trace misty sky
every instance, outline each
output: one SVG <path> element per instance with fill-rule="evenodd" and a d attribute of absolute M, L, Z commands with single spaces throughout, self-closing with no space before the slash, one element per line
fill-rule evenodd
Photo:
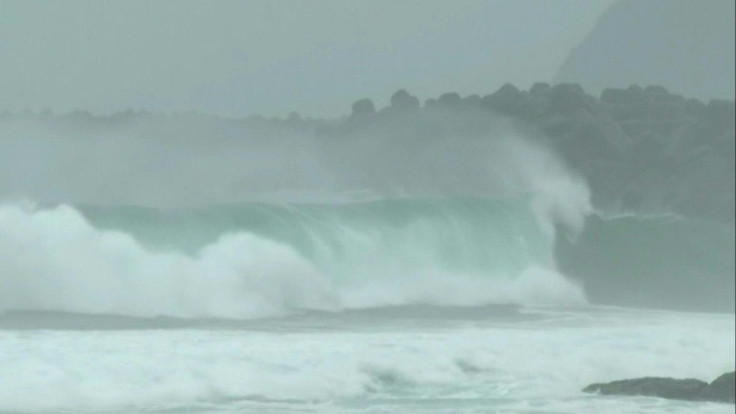
<path fill-rule="evenodd" d="M 104 114 L 129 108 L 162 111 L 194 110 L 233 116 L 256 114 L 284 116 L 294 109 L 307 116 L 329 117 L 347 114 L 351 103 L 360 97 L 372 97 L 379 107 L 386 104 L 392 92 L 403 87 L 424 100 L 448 91 L 483 94 L 492 92 L 507 81 L 526 88 L 536 81 L 550 81 L 571 49 L 590 31 L 599 16 L 614 0 L 431 0 L 209 1 L 170 0 L 150 1 L 60 1 L 0 0 L 0 111 L 40 110 L 47 108 L 63 113 L 80 108 Z"/>

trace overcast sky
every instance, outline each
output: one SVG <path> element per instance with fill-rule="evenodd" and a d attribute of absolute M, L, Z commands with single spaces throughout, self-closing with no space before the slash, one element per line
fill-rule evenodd
<path fill-rule="evenodd" d="M 162 111 L 193 110 L 232 116 L 253 115 L 284 116 L 294 109 L 307 116 L 330 117 L 346 114 L 355 99 L 369 97 L 382 107 L 397 88 L 405 88 L 423 100 L 447 91 L 486 94 L 508 81 L 526 89 L 535 81 L 550 81 L 570 50 L 580 42 L 612 0 L 381 0 L 359 1 L 334 0 L 204 1 L 174 0 L 64 1 L 0 0 L 0 111 L 49 108 L 59 113 L 83 108 L 99 114 L 131 108 Z"/>

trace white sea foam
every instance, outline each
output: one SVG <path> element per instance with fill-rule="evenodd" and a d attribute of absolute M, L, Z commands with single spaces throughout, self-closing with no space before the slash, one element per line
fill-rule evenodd
<path fill-rule="evenodd" d="M 334 306 L 327 281 L 308 262 L 286 246 L 246 234 L 228 235 L 191 257 L 175 252 L 153 252 L 147 250 L 126 233 L 95 230 L 74 208 L 63 206 L 49 210 L 34 211 L 12 206 L 2 206 L 0 213 L 0 309 L 58 310 L 74 312 L 149 316 L 164 315 L 182 317 L 253 317 L 277 314 L 292 308 L 328 309 Z"/>
<path fill-rule="evenodd" d="M 711 379 L 734 368 L 734 315 L 716 315 L 591 309 L 587 311 L 548 312 L 540 319 L 488 318 L 456 319 L 449 323 L 440 318 L 402 319 L 401 313 L 375 318 L 347 313 L 320 328 L 312 328 L 315 319 L 284 332 L 276 322 L 257 325 L 259 329 L 237 328 L 227 330 L 83 331 L 0 331 L 0 411 L 23 412 L 86 412 L 100 410 L 117 413 L 174 411 L 234 412 L 425 412 L 460 413 L 483 412 L 720 413 L 733 412 L 733 405 L 679 402 L 646 398 L 601 397 L 579 392 L 588 383 L 649 375 Z"/>
<path fill-rule="evenodd" d="M 541 253 L 537 252 L 515 233 L 518 229 L 489 228 L 475 239 L 458 230 L 458 224 L 441 219 L 438 224 L 420 220 L 409 226 L 385 225 L 369 222 L 370 228 L 355 227 L 337 221 L 320 235 L 313 234 L 313 254 L 308 258 L 292 245 L 242 231 L 224 234 L 192 255 L 171 249 L 159 250 L 142 244 L 128 233 L 96 229 L 74 208 L 68 206 L 40 209 L 5 204 L 0 209 L 0 310 L 50 310 L 86 313 L 149 316 L 249 318 L 282 314 L 301 309 L 337 310 L 347 308 L 422 303 L 469 305 L 493 303 L 540 304 L 577 304 L 586 302 L 581 288 L 555 272 L 550 259 L 551 241 L 541 241 Z M 447 264 L 446 244 L 460 248 L 452 265 Z"/>

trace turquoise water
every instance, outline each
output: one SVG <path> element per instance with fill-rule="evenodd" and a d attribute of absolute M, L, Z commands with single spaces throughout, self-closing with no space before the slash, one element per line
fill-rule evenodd
<path fill-rule="evenodd" d="M 733 266 L 733 257 L 719 249 L 733 238 L 733 228 L 666 218 L 593 218 L 581 234 L 553 233 L 534 204 L 523 198 L 458 198 L 450 199 L 393 199 L 356 203 L 244 204 L 182 209 L 70 205 L 41 207 L 15 204 L 0 205 L 0 413 L 508 413 L 733 413 L 733 405 L 587 395 L 580 391 L 586 384 L 640 376 L 692 377 L 708 380 L 734 368 L 734 313 L 692 313 L 599 306 L 600 291 L 623 292 L 626 286 L 661 288 L 663 283 L 682 284 L 689 272 L 672 273 L 677 269 L 699 269 L 698 283 Z"/>

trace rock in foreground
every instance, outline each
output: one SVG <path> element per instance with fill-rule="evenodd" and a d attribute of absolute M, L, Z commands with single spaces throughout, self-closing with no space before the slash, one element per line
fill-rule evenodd
<path fill-rule="evenodd" d="M 693 400 L 698 398 L 704 388 L 708 386 L 706 382 L 693 379 L 680 379 L 647 377 L 642 378 L 622 380 L 599 384 L 592 384 L 582 390 L 585 392 L 597 392 L 603 395 L 630 395 L 649 396 L 672 399 Z"/>
<path fill-rule="evenodd" d="M 709 384 L 696 379 L 679 379 L 650 377 L 615 381 L 608 383 L 600 383 L 592 384 L 584 388 L 583 392 L 598 393 L 604 395 L 610 395 L 649 396 L 670 399 L 697 401 L 705 401 L 734 403 L 735 397 L 734 371 L 721 376 Z"/>
<path fill-rule="evenodd" d="M 701 396 L 704 399 L 710 401 L 715 401 L 735 403 L 736 399 L 736 390 L 735 371 L 721 375 L 702 391 Z"/>

